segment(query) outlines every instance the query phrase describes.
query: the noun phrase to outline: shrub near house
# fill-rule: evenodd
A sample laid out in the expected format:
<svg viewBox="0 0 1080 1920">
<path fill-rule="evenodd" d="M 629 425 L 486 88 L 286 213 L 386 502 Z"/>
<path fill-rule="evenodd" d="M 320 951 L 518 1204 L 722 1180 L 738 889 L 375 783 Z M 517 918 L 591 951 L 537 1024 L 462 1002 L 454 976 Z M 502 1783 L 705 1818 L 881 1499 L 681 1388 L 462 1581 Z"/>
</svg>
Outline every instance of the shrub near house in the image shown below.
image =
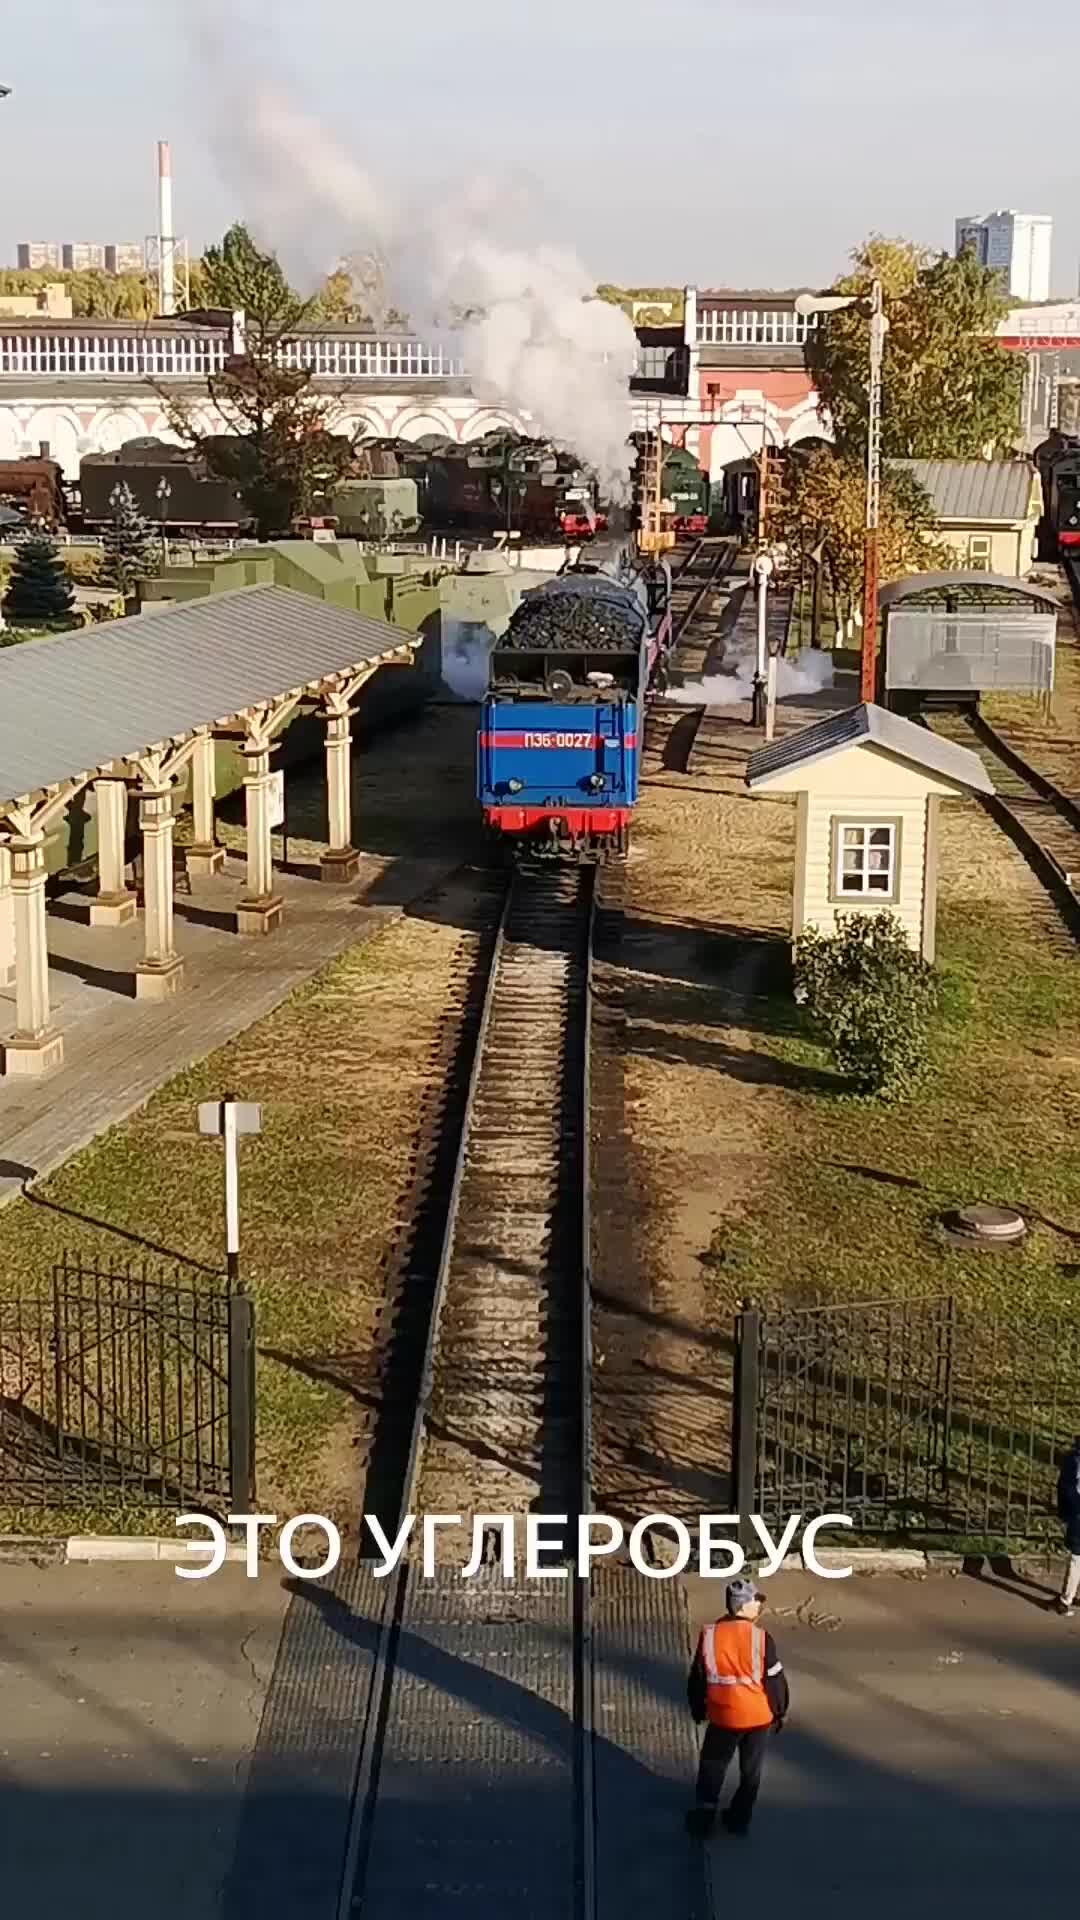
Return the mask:
<svg viewBox="0 0 1080 1920">
<path fill-rule="evenodd" d="M 810 928 L 797 939 L 794 956 L 796 992 L 817 1034 L 855 1091 L 897 1101 L 913 1093 L 925 1071 L 929 1025 L 937 1000 L 936 982 L 931 967 L 912 950 L 902 924 L 892 913 L 838 915 L 834 935 Z"/>
</svg>

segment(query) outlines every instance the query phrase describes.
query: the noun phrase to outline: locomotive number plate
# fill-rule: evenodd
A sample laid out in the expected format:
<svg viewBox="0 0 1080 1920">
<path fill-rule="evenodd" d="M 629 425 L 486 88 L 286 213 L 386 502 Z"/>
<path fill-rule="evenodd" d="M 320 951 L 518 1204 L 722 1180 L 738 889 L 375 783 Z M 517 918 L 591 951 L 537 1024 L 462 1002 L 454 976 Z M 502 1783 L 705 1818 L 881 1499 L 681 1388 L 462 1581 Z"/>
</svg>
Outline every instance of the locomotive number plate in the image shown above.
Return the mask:
<svg viewBox="0 0 1080 1920">
<path fill-rule="evenodd" d="M 591 748 L 596 742 L 596 736 L 590 732 L 525 732 L 523 745 L 527 748 Z"/>
</svg>

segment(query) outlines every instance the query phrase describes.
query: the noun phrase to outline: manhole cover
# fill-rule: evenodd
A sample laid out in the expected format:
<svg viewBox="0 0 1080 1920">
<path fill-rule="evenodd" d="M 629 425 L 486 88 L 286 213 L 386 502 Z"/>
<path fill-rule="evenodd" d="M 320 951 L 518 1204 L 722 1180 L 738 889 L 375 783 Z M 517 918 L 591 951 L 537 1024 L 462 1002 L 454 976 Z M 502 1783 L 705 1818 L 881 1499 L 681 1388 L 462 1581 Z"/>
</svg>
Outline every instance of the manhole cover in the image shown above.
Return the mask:
<svg viewBox="0 0 1080 1920">
<path fill-rule="evenodd" d="M 952 1211 L 943 1216 L 941 1224 L 950 1242 L 961 1245 L 1004 1246 L 1015 1245 L 1024 1239 L 1027 1229 L 1023 1216 L 1013 1209 L 999 1207 L 984 1203 L 975 1204 Z"/>
</svg>

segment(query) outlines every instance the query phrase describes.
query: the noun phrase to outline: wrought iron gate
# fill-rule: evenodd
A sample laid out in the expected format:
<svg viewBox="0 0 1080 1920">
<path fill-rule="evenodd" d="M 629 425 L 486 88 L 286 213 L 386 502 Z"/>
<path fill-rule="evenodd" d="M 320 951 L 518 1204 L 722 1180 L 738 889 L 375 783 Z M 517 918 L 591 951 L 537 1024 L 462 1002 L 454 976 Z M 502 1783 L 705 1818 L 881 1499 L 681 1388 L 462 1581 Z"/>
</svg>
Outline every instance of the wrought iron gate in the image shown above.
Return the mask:
<svg viewBox="0 0 1080 1920">
<path fill-rule="evenodd" d="M 791 1514 L 846 1513 L 867 1536 L 999 1548 L 1061 1540 L 1055 1500 L 1058 1463 L 1080 1429 L 1080 1318 L 989 1317 L 946 1296 L 913 1300 L 745 1310 L 737 1317 L 734 1454 L 737 1501 L 740 1514 L 759 1513 L 774 1523 Z"/>
<path fill-rule="evenodd" d="M 51 1289 L 0 1297 L 0 1505 L 7 1508 L 107 1509 L 131 1504 L 171 1508 L 229 1505 L 247 1511 L 254 1491 L 254 1309 L 245 1294 L 121 1269 L 101 1270 L 66 1261 L 54 1269 Z"/>
</svg>

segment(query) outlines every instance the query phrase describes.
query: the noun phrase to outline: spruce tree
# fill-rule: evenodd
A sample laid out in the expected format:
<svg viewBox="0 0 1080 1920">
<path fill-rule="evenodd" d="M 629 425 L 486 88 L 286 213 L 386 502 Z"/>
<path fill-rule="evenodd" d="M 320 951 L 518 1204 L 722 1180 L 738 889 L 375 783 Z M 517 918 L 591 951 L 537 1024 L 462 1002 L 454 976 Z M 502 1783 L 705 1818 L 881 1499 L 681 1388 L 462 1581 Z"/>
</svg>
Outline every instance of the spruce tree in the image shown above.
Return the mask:
<svg viewBox="0 0 1080 1920">
<path fill-rule="evenodd" d="M 15 624 L 29 626 L 42 625 L 71 618 L 74 602 L 71 580 L 55 542 L 45 533 L 27 539 L 19 544 L 3 605 L 5 617 Z"/>
<path fill-rule="evenodd" d="M 119 483 L 113 490 L 110 500 L 112 517 L 103 534 L 104 554 L 101 579 L 127 598 L 134 592 L 139 578 L 157 570 L 157 557 L 150 528 L 139 511 L 130 488 L 126 483 Z"/>
</svg>

